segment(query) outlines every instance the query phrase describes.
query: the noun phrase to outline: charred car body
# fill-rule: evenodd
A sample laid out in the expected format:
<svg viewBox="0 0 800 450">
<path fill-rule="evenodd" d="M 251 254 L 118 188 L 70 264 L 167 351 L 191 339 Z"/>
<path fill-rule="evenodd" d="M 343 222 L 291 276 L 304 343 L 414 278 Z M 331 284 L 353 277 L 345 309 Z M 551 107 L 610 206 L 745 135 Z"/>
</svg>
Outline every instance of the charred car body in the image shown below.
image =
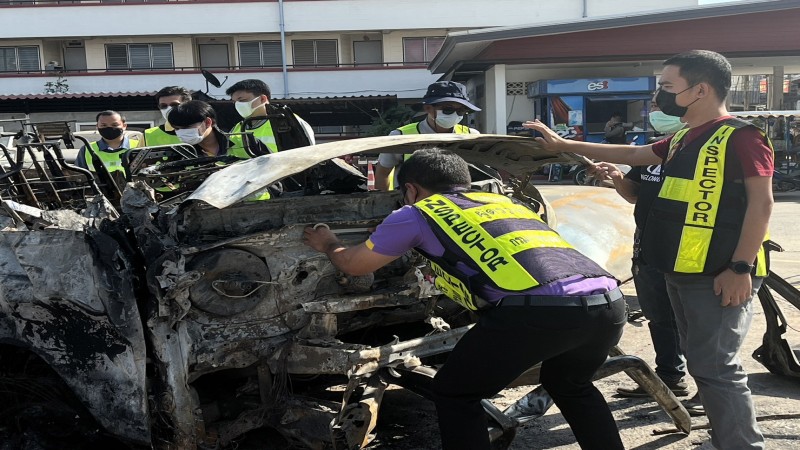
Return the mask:
<svg viewBox="0 0 800 450">
<path fill-rule="evenodd" d="M 402 152 L 433 145 L 451 149 L 469 160 L 512 174 L 510 194 L 528 203 L 574 245 L 622 279 L 629 269 L 630 208 L 609 189 L 570 187 L 548 196 L 555 208 L 525 178 L 543 163 L 562 161 L 565 157 L 543 153 L 532 139 L 506 136 L 417 135 L 362 139 L 282 152 L 207 171 L 212 174 L 190 195 L 159 204 L 151 186 L 140 180 L 129 183 L 116 205 L 111 205 L 88 173 L 63 175 L 73 169 L 50 147 L 30 149 L 29 158 L 42 157 L 49 176 L 25 176 L 24 153 L 5 153 L 11 163 L 0 177 L 2 208 L 0 221 L 0 355 L 6 410 L 0 435 L 21 444 L 31 432 L 48 435 L 43 441 L 59 442 L 71 435 L 117 438 L 127 443 L 158 448 L 224 447 L 250 430 L 270 425 L 291 441 L 309 448 L 362 448 L 371 439 L 384 389 L 392 382 L 425 395 L 439 356 L 449 351 L 469 328 L 470 315 L 438 293 L 424 275 L 428 269 L 422 257 L 410 253 L 367 277 L 349 277 L 337 272 L 328 259 L 301 244 L 303 227 L 324 222 L 346 243 L 363 242 L 372 228 L 400 204 L 397 193 L 364 191 L 365 177 L 336 158 L 359 152 Z M 672 394 L 640 359 L 619 354 L 609 359 L 596 376 L 601 377 L 624 370 L 649 390 L 683 431 L 689 432 L 689 416 Z M 539 387 L 503 412 L 485 401 L 497 447 L 508 445 L 518 424 L 542 415 L 552 403 Z M 40 199 L 26 206 L 35 182 L 70 190 L 81 175 L 87 184 L 79 192 L 90 200 L 78 207 Z M 201 163 L 190 161 L 162 177 L 181 176 Z M 267 189 L 274 194 L 270 201 L 252 200 Z M 503 189 L 496 183 L 481 183 L 484 189 Z M 312 387 L 302 393 L 296 387 L 301 381 Z M 527 382 L 536 384 L 536 370 L 530 371 Z"/>
</svg>

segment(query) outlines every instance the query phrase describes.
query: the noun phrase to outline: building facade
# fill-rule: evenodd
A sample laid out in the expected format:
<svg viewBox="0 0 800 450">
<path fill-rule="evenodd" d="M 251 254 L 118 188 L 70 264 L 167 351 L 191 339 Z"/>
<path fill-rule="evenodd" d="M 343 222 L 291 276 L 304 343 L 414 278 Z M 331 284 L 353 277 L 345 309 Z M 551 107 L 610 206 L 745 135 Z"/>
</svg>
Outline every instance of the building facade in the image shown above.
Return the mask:
<svg viewBox="0 0 800 450">
<path fill-rule="evenodd" d="M 701 6 L 679 7 L 670 3 L 657 12 L 611 12 L 603 16 L 579 19 L 569 22 L 555 22 L 450 33 L 429 67 L 433 73 L 462 82 L 478 94 L 476 100 L 485 110 L 478 116 L 485 132 L 503 134 L 517 123 L 537 117 L 572 137 L 593 141 L 602 140 L 604 124 L 613 112 L 620 112 L 625 120 L 638 128 L 628 135 L 630 141 L 641 144 L 648 128 L 647 117 L 652 89 L 646 86 L 661 73 L 663 60 L 675 54 L 694 49 L 714 50 L 726 56 L 733 68 L 732 90 L 728 98 L 730 110 L 757 109 L 794 109 L 797 104 L 797 89 L 789 87 L 800 70 L 800 0 L 751 0 Z M 776 148 L 792 146 L 777 135 L 775 139 Z M 536 89 L 546 85 L 548 90 Z"/>
<path fill-rule="evenodd" d="M 290 104 L 320 132 L 357 134 L 384 110 L 394 105 L 417 101 L 429 83 L 441 78 L 427 69 L 448 33 L 495 27 L 511 27 L 534 23 L 570 21 L 617 12 L 643 12 L 661 7 L 657 0 L 528 0 L 391 1 L 387 0 L 97 0 L 75 1 L 48 0 L 0 1 L 0 118 L 17 118 L 26 113 L 34 120 L 73 119 L 78 127 L 91 127 L 96 111 L 109 108 L 126 111 L 130 122 L 141 126 L 157 124 L 160 117 L 150 96 L 163 86 L 180 85 L 224 100 L 226 87 L 245 78 L 260 78 L 270 86 L 275 100 Z M 223 84 L 218 88 L 205 82 L 200 69 L 212 72 Z M 695 6 L 696 0 L 674 0 L 670 7 Z"/>
</svg>

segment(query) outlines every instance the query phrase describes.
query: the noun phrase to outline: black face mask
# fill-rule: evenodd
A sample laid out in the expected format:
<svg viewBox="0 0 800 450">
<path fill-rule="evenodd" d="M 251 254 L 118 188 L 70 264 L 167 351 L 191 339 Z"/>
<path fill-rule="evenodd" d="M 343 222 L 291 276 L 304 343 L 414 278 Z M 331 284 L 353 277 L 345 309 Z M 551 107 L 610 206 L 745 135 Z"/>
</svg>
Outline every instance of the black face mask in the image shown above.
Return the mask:
<svg viewBox="0 0 800 450">
<path fill-rule="evenodd" d="M 107 140 L 114 140 L 118 138 L 122 135 L 124 130 L 122 128 L 110 127 L 100 128 L 99 127 L 98 132 L 103 138 Z"/>
<path fill-rule="evenodd" d="M 677 93 L 672 93 L 661 90 L 663 89 L 658 89 L 655 99 L 656 104 L 657 104 L 662 112 L 669 116 L 682 117 L 688 112 L 688 107 L 690 106 L 699 99 L 697 99 L 685 107 L 677 105 L 676 100 L 676 96 L 690 89 L 695 86 L 691 86 L 686 89 Z"/>
</svg>

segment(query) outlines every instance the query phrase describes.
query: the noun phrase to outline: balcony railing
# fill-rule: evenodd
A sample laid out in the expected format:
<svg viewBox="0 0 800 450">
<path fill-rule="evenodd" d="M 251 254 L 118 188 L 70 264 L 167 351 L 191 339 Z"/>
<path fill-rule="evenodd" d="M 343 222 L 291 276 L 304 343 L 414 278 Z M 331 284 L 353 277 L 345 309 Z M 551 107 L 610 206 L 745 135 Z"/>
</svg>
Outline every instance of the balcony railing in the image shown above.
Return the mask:
<svg viewBox="0 0 800 450">
<path fill-rule="evenodd" d="M 278 72 L 282 70 L 282 66 L 213 66 L 193 67 L 152 68 L 104 69 L 85 69 L 71 70 L 58 68 L 56 69 L 0 71 L 0 76 L 31 75 L 63 76 L 78 75 L 139 74 L 173 72 L 199 72 L 203 69 L 211 71 L 229 72 L 242 71 Z M 373 64 L 357 63 L 340 63 L 336 65 L 311 65 L 307 64 L 299 65 L 287 65 L 288 69 L 293 71 L 316 70 L 335 70 L 339 69 L 350 70 L 371 70 L 385 68 L 395 68 L 418 69 L 427 67 L 427 63 L 383 62 Z"/>
</svg>

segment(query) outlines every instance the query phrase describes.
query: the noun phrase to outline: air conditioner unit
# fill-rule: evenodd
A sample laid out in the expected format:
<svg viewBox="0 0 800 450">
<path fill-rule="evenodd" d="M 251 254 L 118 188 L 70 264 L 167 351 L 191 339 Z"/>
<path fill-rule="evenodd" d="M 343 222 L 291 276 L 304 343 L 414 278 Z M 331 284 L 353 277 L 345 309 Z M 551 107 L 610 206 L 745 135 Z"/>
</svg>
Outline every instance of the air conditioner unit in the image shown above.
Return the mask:
<svg viewBox="0 0 800 450">
<path fill-rule="evenodd" d="M 82 41 L 68 41 L 65 43 L 65 47 L 74 48 L 83 48 L 84 46 L 84 42 Z"/>
</svg>

